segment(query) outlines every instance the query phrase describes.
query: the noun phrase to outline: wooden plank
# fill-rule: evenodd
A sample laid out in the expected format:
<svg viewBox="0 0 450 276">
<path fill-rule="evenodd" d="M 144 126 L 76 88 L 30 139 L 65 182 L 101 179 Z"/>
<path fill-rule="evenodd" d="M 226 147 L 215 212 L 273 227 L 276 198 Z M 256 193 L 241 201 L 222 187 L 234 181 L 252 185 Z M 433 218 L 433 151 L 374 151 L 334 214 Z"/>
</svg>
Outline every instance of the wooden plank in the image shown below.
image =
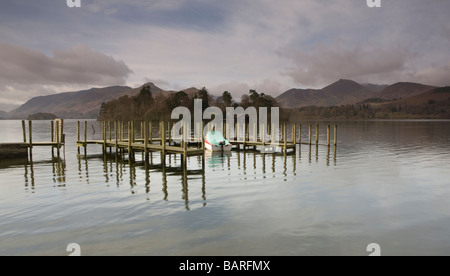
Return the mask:
<svg viewBox="0 0 450 276">
<path fill-rule="evenodd" d="M 26 158 L 28 155 L 28 144 L 24 143 L 13 143 L 9 144 L 0 144 L 0 159 L 21 158 Z"/>
</svg>

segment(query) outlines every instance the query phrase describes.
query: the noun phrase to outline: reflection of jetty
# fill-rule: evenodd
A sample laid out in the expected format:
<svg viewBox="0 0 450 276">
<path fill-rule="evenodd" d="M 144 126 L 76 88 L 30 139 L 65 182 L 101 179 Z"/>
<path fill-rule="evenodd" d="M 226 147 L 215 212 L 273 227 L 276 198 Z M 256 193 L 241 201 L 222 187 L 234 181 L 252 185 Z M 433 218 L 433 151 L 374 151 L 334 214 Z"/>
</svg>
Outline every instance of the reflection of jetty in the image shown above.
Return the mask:
<svg viewBox="0 0 450 276">
<path fill-rule="evenodd" d="M 28 140 L 27 142 L 26 127 L 26 123 L 23 119 L 22 123 L 23 137 L 23 142 L 5 143 L 0 143 L 0 159 L 15 158 L 24 158 L 28 157 L 28 152 L 31 160 L 32 158 L 32 153 L 33 147 L 51 147 L 52 151 L 52 157 L 54 153 L 53 149 L 57 148 L 57 156 L 60 157 L 60 151 L 61 147 L 65 145 L 65 136 L 63 132 L 63 119 L 56 119 L 55 121 L 51 121 L 51 141 L 47 142 L 33 141 L 32 128 L 32 120 L 28 121 Z"/>
<path fill-rule="evenodd" d="M 178 140 L 171 137 L 172 122 L 160 122 L 155 135 L 151 122 L 142 122 L 137 123 L 133 121 L 123 122 L 102 122 L 102 140 L 87 140 L 87 121 L 84 122 L 84 139 L 81 138 L 81 125 L 79 121 L 77 123 L 77 139 L 78 153 L 80 153 L 80 147 L 84 147 L 84 153 L 87 154 L 87 146 L 90 144 L 102 145 L 104 154 L 109 149 L 115 148 L 116 153 L 128 152 L 130 157 L 134 159 L 134 152 L 143 152 L 147 156 L 149 152 L 161 152 L 163 155 L 168 154 L 181 154 L 184 159 L 190 156 L 194 156 L 203 155 L 205 151 L 204 139 L 189 138 L 184 141 Z M 316 125 L 315 142 L 313 142 L 312 125 L 309 124 L 308 141 L 302 141 L 302 125 L 293 123 L 289 138 L 287 132 L 287 124 L 282 124 L 280 130 L 281 138 L 277 143 L 267 142 L 264 136 L 267 131 L 261 131 L 262 135 L 258 135 L 259 132 L 256 125 L 250 126 L 249 124 L 235 125 L 236 130 L 241 130 L 244 135 L 238 136 L 237 131 L 231 136 L 227 123 L 223 126 L 225 137 L 236 149 L 246 149 L 251 148 L 255 150 L 259 147 L 260 151 L 275 151 L 274 148 L 278 148 L 285 153 L 289 150 L 295 151 L 297 144 L 320 145 L 331 146 L 331 126 L 327 124 L 327 143 L 319 144 L 319 125 Z M 334 146 L 337 146 L 337 127 L 335 124 L 334 129 Z M 197 126 L 201 130 L 204 126 Z"/>
</svg>

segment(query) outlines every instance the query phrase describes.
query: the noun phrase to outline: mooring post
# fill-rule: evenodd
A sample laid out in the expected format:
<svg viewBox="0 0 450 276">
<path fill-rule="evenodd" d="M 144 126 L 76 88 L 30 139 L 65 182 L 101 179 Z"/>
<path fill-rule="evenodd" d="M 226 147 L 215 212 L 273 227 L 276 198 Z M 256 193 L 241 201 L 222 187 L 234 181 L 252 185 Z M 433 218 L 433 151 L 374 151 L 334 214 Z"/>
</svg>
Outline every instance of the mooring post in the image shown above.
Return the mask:
<svg viewBox="0 0 450 276">
<path fill-rule="evenodd" d="M 309 145 L 313 144 L 312 143 L 312 142 L 311 138 L 312 139 L 311 135 L 312 137 L 311 132 L 312 125 L 309 125 Z"/>
<path fill-rule="evenodd" d="M 170 147 L 172 136 L 171 138 L 171 133 L 170 128 L 171 130 L 170 120 L 168 123 L 167 121 L 167 126 L 168 134 L 167 132 L 168 136 L 168 144 Z M 184 127 L 186 126 L 183 126 L 183 132 L 185 131 Z"/>
<path fill-rule="evenodd" d="M 106 121 L 103 121 L 102 124 L 103 146 L 103 154 L 106 154 L 107 152 L 107 126 Z"/>
<path fill-rule="evenodd" d="M 183 130 L 182 141 L 181 141 L 183 148 L 183 156 L 184 164 L 187 164 L 187 139 L 189 133 L 188 132 L 186 128 L 187 126 L 184 122 L 183 126 Z M 186 139 L 184 139 L 185 137 Z"/>
<path fill-rule="evenodd" d="M 302 132 L 302 124 L 299 124 L 299 136 L 298 143 L 301 144 L 302 140 L 302 134 L 301 136 Z"/>
<path fill-rule="evenodd" d="M 143 123 L 144 125 L 143 124 L 144 147 L 145 161 L 147 164 L 149 156 L 148 153 L 148 125 L 147 121 L 144 121 Z"/>
<path fill-rule="evenodd" d="M 317 124 L 316 127 L 316 145 L 320 144 L 319 143 L 319 124 Z"/>
<path fill-rule="evenodd" d="M 51 141 L 52 143 L 55 142 L 55 137 L 54 130 L 55 132 L 54 125 L 54 121 L 52 121 L 50 122 L 51 126 Z"/>
<path fill-rule="evenodd" d="M 261 132 L 262 136 L 261 138 L 262 140 L 262 144 L 264 148 L 265 146 L 265 135 L 266 133 L 265 124 L 262 124 L 261 127 L 262 131 Z M 265 147 L 264 150 L 265 152 Z"/>
<path fill-rule="evenodd" d="M 200 136 L 201 142 L 203 153 L 203 158 L 205 155 L 205 141 L 203 132 L 204 128 L 204 123 L 202 119 L 201 125 Z"/>
<path fill-rule="evenodd" d="M 87 153 L 87 121 L 85 121 L 84 124 L 84 145 L 83 143 L 84 149 L 84 154 L 86 157 Z"/>
<path fill-rule="evenodd" d="M 60 134 L 59 136 L 60 132 L 60 122 L 58 121 L 56 121 L 56 137 L 57 151 L 57 155 L 59 159 L 60 156 Z M 52 150 L 53 152 L 53 149 Z"/>
<path fill-rule="evenodd" d="M 115 139 L 115 152 L 116 156 L 118 152 L 118 134 L 119 136 L 118 131 L 118 121 L 115 121 L 114 123 Z"/>
<path fill-rule="evenodd" d="M 151 120 L 148 124 L 149 136 L 149 143 L 151 144 L 153 143 L 152 138 L 152 124 Z"/>
<path fill-rule="evenodd" d="M 32 158 L 32 147 L 33 149 L 32 140 L 32 122 L 33 121 L 29 120 L 29 141 L 30 157 L 30 161 Z"/>
<path fill-rule="evenodd" d="M 80 121 L 77 121 L 77 152 L 78 156 L 80 153 L 80 149 L 79 145 L 80 139 Z"/>
<path fill-rule="evenodd" d="M 296 125 L 294 122 L 292 125 L 292 144 L 296 145 L 295 144 L 296 142 Z"/>
<path fill-rule="evenodd" d="M 23 142 L 26 143 L 26 129 L 25 120 L 22 120 L 22 124 L 23 138 Z"/>
<path fill-rule="evenodd" d="M 283 135 L 284 149 L 284 153 L 286 153 L 287 149 L 287 137 L 286 124 L 283 124 Z"/>
<path fill-rule="evenodd" d="M 112 141 L 112 126 L 111 121 L 108 121 L 108 127 L 109 137 L 108 139 L 109 143 L 113 142 Z M 110 143 L 109 150 L 110 154 L 112 153 L 112 149 L 111 145 Z"/>
<path fill-rule="evenodd" d="M 334 128 L 334 146 L 338 145 L 337 144 L 337 125 L 335 125 Z"/>
<path fill-rule="evenodd" d="M 330 125 L 327 125 L 327 146 L 330 146 Z"/>
<path fill-rule="evenodd" d="M 165 156 L 166 148 L 166 133 L 165 126 L 164 122 L 161 122 L 162 129 L 161 133 L 162 131 L 162 135 L 161 140 L 162 138 L 163 152 L 164 156 Z"/>
<path fill-rule="evenodd" d="M 131 152 L 131 134 L 132 136 L 131 131 L 131 123 L 132 122 L 128 121 L 128 150 L 129 158 L 130 160 Z"/>
</svg>

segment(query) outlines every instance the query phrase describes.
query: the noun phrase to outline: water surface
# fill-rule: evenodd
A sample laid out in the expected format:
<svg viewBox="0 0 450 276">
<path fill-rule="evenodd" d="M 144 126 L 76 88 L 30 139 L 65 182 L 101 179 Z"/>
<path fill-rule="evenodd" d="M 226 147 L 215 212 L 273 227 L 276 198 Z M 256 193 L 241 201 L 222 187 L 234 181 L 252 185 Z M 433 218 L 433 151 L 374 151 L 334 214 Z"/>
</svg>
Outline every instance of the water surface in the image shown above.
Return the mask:
<svg viewBox="0 0 450 276">
<path fill-rule="evenodd" d="M 60 157 L 53 158 L 49 148 L 33 148 L 33 163 L 23 160 L 8 160 L 0 163 L 0 255 L 68 255 L 66 248 L 69 243 L 79 243 L 82 255 L 346 255 L 368 255 L 366 248 L 369 243 L 379 243 L 382 255 L 450 255 L 450 249 L 450 136 L 450 121 L 379 121 L 321 122 L 320 141 L 326 140 L 325 124 L 338 124 L 338 147 L 298 145 L 295 154 L 263 154 L 252 151 L 235 151 L 226 156 L 194 157 L 188 158 L 187 171 L 183 170 L 180 156 L 168 156 L 163 165 L 159 153 L 154 153 L 149 163 L 144 162 L 141 155 L 137 154 L 135 163 L 129 162 L 127 157 L 102 156 L 100 146 L 88 146 L 88 156 L 78 156 L 75 144 L 76 134 L 76 120 L 65 120 L 66 146 Z M 0 142 L 19 142 L 22 138 L 21 121 L 0 121 Z M 33 121 L 33 141 L 46 141 L 50 140 L 50 123 L 46 121 Z M 98 121 L 89 121 L 88 139 L 100 139 L 101 135 Z M 303 122 L 303 141 L 307 140 L 307 125 L 311 122 Z"/>
</svg>

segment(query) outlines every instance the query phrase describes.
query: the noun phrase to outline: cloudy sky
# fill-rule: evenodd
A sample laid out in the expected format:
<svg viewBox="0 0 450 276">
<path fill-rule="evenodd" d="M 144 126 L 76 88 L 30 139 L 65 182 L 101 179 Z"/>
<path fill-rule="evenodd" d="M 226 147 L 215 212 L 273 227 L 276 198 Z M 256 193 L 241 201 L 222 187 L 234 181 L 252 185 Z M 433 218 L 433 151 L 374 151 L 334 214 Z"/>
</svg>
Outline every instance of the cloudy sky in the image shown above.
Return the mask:
<svg viewBox="0 0 450 276">
<path fill-rule="evenodd" d="M 120 0 L 80 0 L 81 7 L 68 8 L 66 0 L 0 0 L 0 109 L 7 110 L 35 96 L 98 87 L 121 85 L 137 87 L 150 80 L 163 89 L 179 90 L 191 87 L 205 87 L 213 94 L 219 94 L 228 89 L 236 98 L 252 89 L 275 96 L 291 88 L 320 88 L 342 78 L 363 82 L 390 84 L 399 81 L 410 81 L 436 85 L 450 85 L 450 0 L 381 0 L 382 8 L 369 8 L 366 0 Z"/>
</svg>

